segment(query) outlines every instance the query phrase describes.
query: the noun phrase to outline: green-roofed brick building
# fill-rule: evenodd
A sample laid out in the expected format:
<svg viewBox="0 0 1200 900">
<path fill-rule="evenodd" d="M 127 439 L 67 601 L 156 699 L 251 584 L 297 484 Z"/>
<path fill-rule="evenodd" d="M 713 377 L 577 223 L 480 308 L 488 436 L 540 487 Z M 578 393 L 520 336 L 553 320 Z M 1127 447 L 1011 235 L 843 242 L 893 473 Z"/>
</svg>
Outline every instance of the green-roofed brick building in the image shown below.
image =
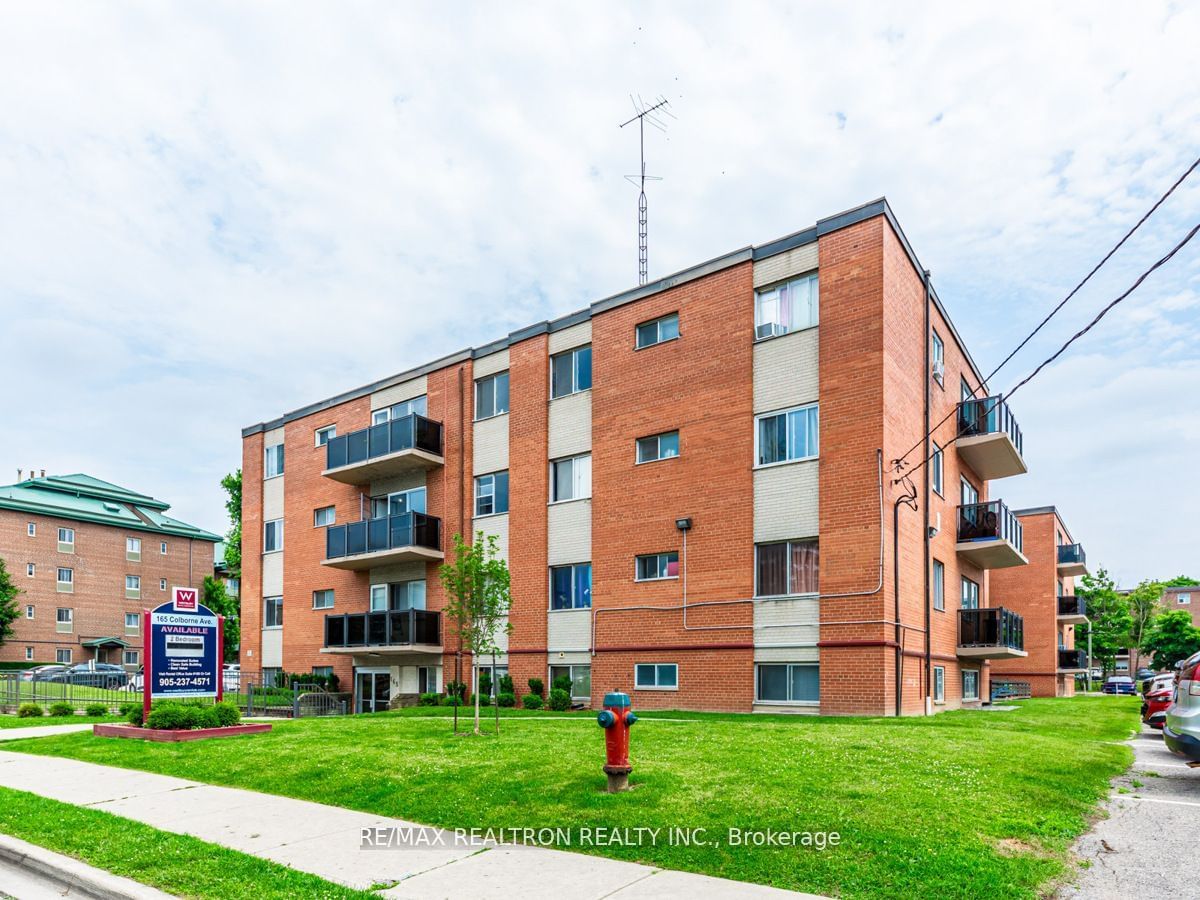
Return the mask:
<svg viewBox="0 0 1200 900">
<path fill-rule="evenodd" d="M 22 614 L 13 624 L 14 633 L 0 648 L 0 662 L 72 664 L 93 661 L 122 664 L 132 670 L 141 664 L 141 624 L 144 611 L 170 599 L 171 586 L 200 587 L 205 576 L 214 574 L 214 549 L 222 537 L 168 515 L 169 503 L 85 474 L 31 477 L 0 489 L 0 554 L 21 594 L 18 599 Z"/>
</svg>

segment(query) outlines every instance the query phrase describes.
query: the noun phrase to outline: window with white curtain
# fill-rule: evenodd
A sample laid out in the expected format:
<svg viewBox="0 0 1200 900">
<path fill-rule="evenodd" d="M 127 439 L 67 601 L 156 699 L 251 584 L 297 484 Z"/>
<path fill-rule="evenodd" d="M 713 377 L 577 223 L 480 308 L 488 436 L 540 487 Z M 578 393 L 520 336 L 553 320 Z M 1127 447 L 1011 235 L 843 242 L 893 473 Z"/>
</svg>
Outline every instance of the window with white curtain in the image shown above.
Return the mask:
<svg viewBox="0 0 1200 900">
<path fill-rule="evenodd" d="M 763 339 L 814 326 L 818 323 L 819 297 L 817 273 L 813 272 L 757 291 L 755 307 L 756 321 L 756 338 Z"/>
<path fill-rule="evenodd" d="M 816 539 L 756 545 L 756 596 L 786 596 L 819 593 L 819 545 Z"/>
<path fill-rule="evenodd" d="M 551 479 L 552 503 L 591 497 L 591 455 L 587 454 L 551 462 Z"/>
</svg>

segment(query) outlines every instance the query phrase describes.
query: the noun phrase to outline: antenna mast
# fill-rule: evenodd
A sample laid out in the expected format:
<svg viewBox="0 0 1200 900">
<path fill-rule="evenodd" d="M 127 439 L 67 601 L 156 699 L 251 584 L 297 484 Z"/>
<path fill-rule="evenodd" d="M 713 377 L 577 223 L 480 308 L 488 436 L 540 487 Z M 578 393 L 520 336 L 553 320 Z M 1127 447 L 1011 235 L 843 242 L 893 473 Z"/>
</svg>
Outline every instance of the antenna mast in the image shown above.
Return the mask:
<svg viewBox="0 0 1200 900">
<path fill-rule="evenodd" d="M 639 285 L 646 284 L 648 277 L 648 208 L 645 186 L 647 180 L 662 180 L 661 177 L 646 175 L 644 125 L 647 121 L 661 131 L 666 132 L 666 123 L 662 120 L 663 115 L 675 118 L 668 108 L 670 102 L 660 95 L 654 103 L 647 105 L 640 96 L 629 95 L 635 111 L 636 115 L 618 126 L 622 128 L 635 122 L 639 124 L 640 175 L 625 176 L 626 180 L 639 187 L 638 227 L 639 241 Z"/>
</svg>

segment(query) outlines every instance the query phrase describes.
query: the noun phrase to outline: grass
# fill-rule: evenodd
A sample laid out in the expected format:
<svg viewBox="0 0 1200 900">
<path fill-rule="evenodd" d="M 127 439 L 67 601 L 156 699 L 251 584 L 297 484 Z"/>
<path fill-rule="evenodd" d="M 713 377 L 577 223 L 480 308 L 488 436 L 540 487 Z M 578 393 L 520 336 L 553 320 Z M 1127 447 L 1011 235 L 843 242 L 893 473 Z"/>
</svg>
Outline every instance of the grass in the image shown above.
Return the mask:
<svg viewBox="0 0 1200 900">
<path fill-rule="evenodd" d="M 1084 829 L 1112 779 L 1133 761 L 1130 747 L 1119 744 L 1137 728 L 1137 698 L 1081 697 L 1072 699 L 1023 701 L 1011 712 L 955 711 L 925 719 L 859 719 L 646 712 L 633 734 L 634 791 L 616 796 L 602 792 L 603 737 L 591 714 L 505 713 L 500 738 L 451 736 L 448 709 L 422 708 L 378 715 L 279 722 L 271 734 L 209 742 L 165 744 L 99 739 L 84 733 L 10 742 L 4 749 L 63 756 L 285 795 L 435 825 L 454 827 L 700 827 L 721 846 L 617 845 L 586 852 L 780 887 L 838 896 L 1035 896 L 1067 870 L 1069 845 Z M 840 833 L 841 845 L 825 849 L 732 847 L 726 839 L 729 828 Z"/>
<path fill-rule="evenodd" d="M 375 894 L 353 890 L 257 857 L 231 850 L 191 837 L 160 831 L 153 827 L 102 811 L 83 808 L 15 790 L 0 787 L 0 831 L 118 875 L 122 875 L 180 897 L 222 900 L 285 900 L 296 897 L 333 898 L 378 898 Z"/>
<path fill-rule="evenodd" d="M 76 715 L 59 717 L 49 716 L 21 718 L 15 715 L 0 715 L 0 730 L 56 725 L 73 724 L 89 724 L 101 722 L 111 722 L 124 721 L 121 717 L 112 715 L 93 717 Z"/>
</svg>

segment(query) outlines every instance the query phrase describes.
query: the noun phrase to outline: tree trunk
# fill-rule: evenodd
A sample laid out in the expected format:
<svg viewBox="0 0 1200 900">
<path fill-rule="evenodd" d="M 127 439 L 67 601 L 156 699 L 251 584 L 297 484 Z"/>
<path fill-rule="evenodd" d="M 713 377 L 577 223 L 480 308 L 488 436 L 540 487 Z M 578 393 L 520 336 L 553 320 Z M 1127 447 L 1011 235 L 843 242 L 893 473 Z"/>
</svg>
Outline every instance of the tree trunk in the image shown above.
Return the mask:
<svg viewBox="0 0 1200 900">
<path fill-rule="evenodd" d="M 474 693 L 475 708 L 474 729 L 475 735 L 481 735 L 480 724 L 480 707 L 478 685 L 479 687 L 478 669 L 477 654 L 473 654 L 473 670 L 475 674 L 474 685 L 476 689 Z"/>
</svg>

